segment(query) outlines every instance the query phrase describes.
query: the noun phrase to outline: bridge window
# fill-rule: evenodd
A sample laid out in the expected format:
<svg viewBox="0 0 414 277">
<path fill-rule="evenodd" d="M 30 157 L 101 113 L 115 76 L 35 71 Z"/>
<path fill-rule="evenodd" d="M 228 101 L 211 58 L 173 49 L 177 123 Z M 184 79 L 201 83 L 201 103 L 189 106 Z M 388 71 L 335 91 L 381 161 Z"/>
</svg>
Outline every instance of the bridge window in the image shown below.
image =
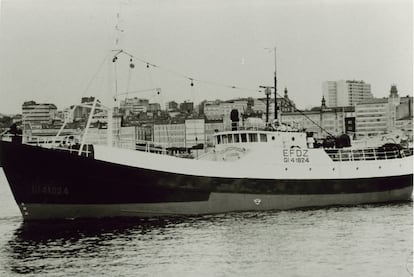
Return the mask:
<svg viewBox="0 0 414 277">
<path fill-rule="evenodd" d="M 228 143 L 233 143 L 233 135 L 231 134 L 229 134 L 227 135 L 228 139 Z"/>
<path fill-rule="evenodd" d="M 249 133 L 249 141 L 252 142 L 257 142 L 258 140 L 258 138 L 257 133 Z"/>
<path fill-rule="evenodd" d="M 222 135 L 222 140 L 223 144 L 227 144 L 228 143 L 227 136 L 228 135 Z"/>
<path fill-rule="evenodd" d="M 240 134 L 241 136 L 241 142 L 247 142 L 247 135 L 244 133 Z"/>
<path fill-rule="evenodd" d="M 260 134 L 260 141 L 263 142 L 267 142 L 267 135 L 265 134 Z"/>
<path fill-rule="evenodd" d="M 239 143 L 240 141 L 240 139 L 239 134 L 234 134 L 234 143 Z"/>
<path fill-rule="evenodd" d="M 220 136 L 216 136 L 217 140 L 217 144 L 220 144 L 221 142 Z"/>
</svg>

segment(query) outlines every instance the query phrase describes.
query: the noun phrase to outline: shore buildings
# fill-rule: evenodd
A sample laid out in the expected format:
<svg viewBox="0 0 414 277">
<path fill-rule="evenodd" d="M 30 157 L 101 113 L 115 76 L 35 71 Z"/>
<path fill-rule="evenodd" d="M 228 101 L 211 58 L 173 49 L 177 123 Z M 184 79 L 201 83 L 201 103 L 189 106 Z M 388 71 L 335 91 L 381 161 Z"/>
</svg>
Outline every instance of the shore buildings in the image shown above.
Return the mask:
<svg viewBox="0 0 414 277">
<path fill-rule="evenodd" d="M 353 106 L 339 107 L 327 107 L 324 96 L 321 101 L 321 106 L 312 108 L 311 110 L 303 111 L 287 112 L 281 114 L 281 121 L 297 129 L 305 129 L 309 132 L 313 132 L 317 136 L 322 137 L 328 135 L 333 135 L 337 136 L 345 133 L 351 135 L 355 134 L 355 109 Z"/>
<path fill-rule="evenodd" d="M 159 103 L 149 103 L 148 99 L 128 98 L 120 102 L 120 107 L 114 113 L 113 138 L 115 145 L 130 148 L 139 143 L 148 142 L 169 148 L 186 149 L 193 149 L 201 145 L 208 146 L 213 144 L 213 133 L 232 128 L 231 113 L 237 112 L 238 121 L 234 124 L 252 129 L 265 127 L 266 98 L 245 98 L 226 100 L 202 101 L 195 111 L 193 102 L 185 101 L 179 104 L 173 101 L 167 102 L 166 110 L 162 110 Z M 284 90 L 284 97 L 277 97 L 278 105 L 278 117 L 281 122 L 297 129 L 304 129 L 309 132 L 313 132 L 317 137 L 324 137 L 328 135 L 338 136 L 345 133 L 355 138 L 369 137 L 387 133 L 397 130 L 412 134 L 412 114 L 413 97 L 400 97 L 396 85 L 392 85 L 388 98 L 373 98 L 370 89 L 370 85 L 360 81 L 324 82 L 328 89 L 335 88 L 335 93 L 326 94 L 324 90 L 320 106 L 301 111 L 295 107 L 295 103 L 289 98 L 287 89 Z M 23 114 L 22 119 L 26 135 L 53 136 L 62 124 L 56 124 L 58 112 L 56 106 L 52 104 L 30 101 L 24 103 L 22 107 Z M 90 109 L 86 107 L 76 107 L 72 106 L 59 113 L 69 124 L 63 134 L 77 133 L 84 128 Z M 96 110 L 92 120 L 88 142 L 101 144 L 107 141 L 107 111 Z M 274 117 L 274 100 L 271 99 L 269 107 L 269 117 L 272 121 Z M 345 102 L 349 105 L 341 106 L 341 91 L 347 91 L 348 97 Z M 82 103 L 90 103 L 94 102 L 94 97 L 83 97 Z M 361 97 L 354 96 L 359 93 Z"/>
<path fill-rule="evenodd" d="M 182 113 L 189 114 L 193 113 L 194 109 L 194 103 L 192 102 L 183 101 L 185 102 L 181 103 L 180 103 L 179 107 L 179 111 Z"/>
<path fill-rule="evenodd" d="M 147 112 L 149 108 L 149 100 L 135 97 L 133 98 L 127 98 L 120 101 L 120 109 L 122 109 L 128 114 L 137 114 L 141 112 Z"/>
<path fill-rule="evenodd" d="M 37 103 L 34 101 L 28 101 L 23 103 L 22 108 L 22 117 L 23 125 L 33 129 L 38 129 L 42 128 L 42 125 L 52 124 L 52 122 L 55 118 L 57 113 L 57 109 L 56 105 L 48 103 Z"/>
<path fill-rule="evenodd" d="M 177 102 L 173 101 L 170 101 L 166 103 L 166 109 L 169 113 L 170 112 L 178 111 L 179 107 Z"/>
<path fill-rule="evenodd" d="M 340 80 L 338 81 L 327 81 L 322 84 L 323 96 L 326 100 L 326 105 L 329 107 L 333 107 L 354 106 L 362 101 L 373 98 L 371 91 L 371 85 L 363 81 L 347 80 Z"/>
<path fill-rule="evenodd" d="M 400 97 L 396 85 L 392 85 L 390 91 L 388 98 L 375 98 L 362 101 L 355 106 L 356 122 L 356 132 L 358 138 L 375 136 L 391 132 L 398 129 L 401 130 L 412 131 L 412 126 L 409 126 L 412 121 L 412 97 Z"/>
</svg>

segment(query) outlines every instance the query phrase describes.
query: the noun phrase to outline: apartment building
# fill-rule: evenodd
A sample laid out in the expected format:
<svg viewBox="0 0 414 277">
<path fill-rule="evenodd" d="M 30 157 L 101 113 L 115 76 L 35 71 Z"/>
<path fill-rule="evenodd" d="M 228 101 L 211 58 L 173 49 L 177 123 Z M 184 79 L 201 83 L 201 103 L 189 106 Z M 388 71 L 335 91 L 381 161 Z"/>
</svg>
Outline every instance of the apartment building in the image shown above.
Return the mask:
<svg viewBox="0 0 414 277">
<path fill-rule="evenodd" d="M 323 96 L 326 100 L 326 105 L 329 107 L 333 107 L 354 106 L 358 103 L 373 98 L 371 91 L 371 85 L 363 81 L 349 80 L 340 80 L 338 81 L 327 81 L 322 84 Z"/>
<path fill-rule="evenodd" d="M 24 128 L 37 129 L 41 129 L 43 125 L 47 124 L 51 124 L 56 116 L 57 112 L 57 108 L 54 104 L 46 103 L 37 103 L 34 101 L 28 101 L 23 103 L 22 108 L 22 119 Z"/>
</svg>

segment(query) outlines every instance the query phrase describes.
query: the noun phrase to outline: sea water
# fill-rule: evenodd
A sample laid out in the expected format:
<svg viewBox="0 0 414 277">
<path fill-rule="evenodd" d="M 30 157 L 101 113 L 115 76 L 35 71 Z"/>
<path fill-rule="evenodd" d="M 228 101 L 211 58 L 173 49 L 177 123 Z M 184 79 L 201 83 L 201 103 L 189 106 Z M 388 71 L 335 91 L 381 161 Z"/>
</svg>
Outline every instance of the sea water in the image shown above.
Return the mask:
<svg viewBox="0 0 414 277">
<path fill-rule="evenodd" d="M 2 170 L 0 168 L 0 276 L 118 276 L 395 276 L 413 276 L 413 209 L 411 201 L 384 205 L 364 205 L 353 207 L 335 207 L 307 210 L 232 213 L 193 217 L 146 219 L 119 219 L 63 221 L 32 223 L 24 223 L 15 203 Z"/>
</svg>

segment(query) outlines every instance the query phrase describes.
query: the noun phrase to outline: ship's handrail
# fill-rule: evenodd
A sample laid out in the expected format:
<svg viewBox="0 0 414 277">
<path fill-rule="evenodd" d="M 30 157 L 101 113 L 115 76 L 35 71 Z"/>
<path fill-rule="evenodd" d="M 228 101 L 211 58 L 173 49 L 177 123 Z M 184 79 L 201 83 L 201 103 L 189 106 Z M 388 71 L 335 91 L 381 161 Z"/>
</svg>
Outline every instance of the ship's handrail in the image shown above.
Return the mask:
<svg viewBox="0 0 414 277">
<path fill-rule="evenodd" d="M 8 130 L 4 131 L 4 132 L 0 134 L 0 140 L 3 141 L 12 141 L 12 139 L 14 135 L 7 133 Z"/>
<path fill-rule="evenodd" d="M 163 154 L 167 154 L 167 152 L 166 148 L 158 148 L 150 145 L 152 144 L 149 143 L 144 145 L 136 145 L 136 150 L 143 151 L 143 152 L 147 152 Z"/>
<path fill-rule="evenodd" d="M 66 135 L 64 136 L 60 136 L 57 138 L 54 136 L 31 136 L 23 143 L 26 144 L 46 148 L 62 151 L 64 151 L 75 154 L 80 154 L 81 156 L 85 156 L 90 157 L 93 153 L 88 145 L 84 145 L 80 151 L 80 144 L 75 142 L 71 137 L 75 137 L 72 135 Z"/>
<path fill-rule="evenodd" d="M 224 132 L 229 132 L 234 131 L 232 132 L 243 131 L 250 131 L 275 132 L 294 133 L 300 133 L 304 131 L 302 130 L 293 128 L 289 129 L 275 129 L 262 127 L 258 127 L 254 126 L 250 127 L 239 126 L 236 128 L 226 127 L 222 128 L 213 134 L 213 135 L 220 134 Z"/>
<path fill-rule="evenodd" d="M 58 145 L 61 143 L 69 143 L 71 139 L 70 136 L 66 135 L 67 136 L 61 136 L 57 138 L 54 137 L 56 136 L 31 136 L 27 139 L 25 143 L 34 145 L 33 144 L 37 146 L 46 145 L 50 145 L 53 147 L 54 145 Z M 73 134 L 72 137 L 74 137 Z"/>
<path fill-rule="evenodd" d="M 402 158 L 414 155 L 413 154 L 413 149 L 403 149 L 383 150 L 378 148 L 370 147 L 372 148 L 356 149 L 325 149 L 325 151 L 328 155 L 334 162 L 351 161 L 357 161 L 378 160 L 385 160 Z"/>
<path fill-rule="evenodd" d="M 62 151 L 66 151 L 75 154 L 79 154 L 79 148 L 80 144 L 74 143 L 70 143 L 69 136 L 62 136 L 57 139 L 53 136 L 48 137 L 42 136 L 30 136 L 23 144 L 34 146 Z M 15 134 L 2 134 L 0 140 L 5 141 L 13 142 L 13 138 L 18 138 L 20 139 L 18 143 L 22 143 L 23 135 Z M 80 155 L 90 157 L 93 155 L 93 151 L 89 145 L 84 145 L 83 149 L 80 151 Z"/>
</svg>

